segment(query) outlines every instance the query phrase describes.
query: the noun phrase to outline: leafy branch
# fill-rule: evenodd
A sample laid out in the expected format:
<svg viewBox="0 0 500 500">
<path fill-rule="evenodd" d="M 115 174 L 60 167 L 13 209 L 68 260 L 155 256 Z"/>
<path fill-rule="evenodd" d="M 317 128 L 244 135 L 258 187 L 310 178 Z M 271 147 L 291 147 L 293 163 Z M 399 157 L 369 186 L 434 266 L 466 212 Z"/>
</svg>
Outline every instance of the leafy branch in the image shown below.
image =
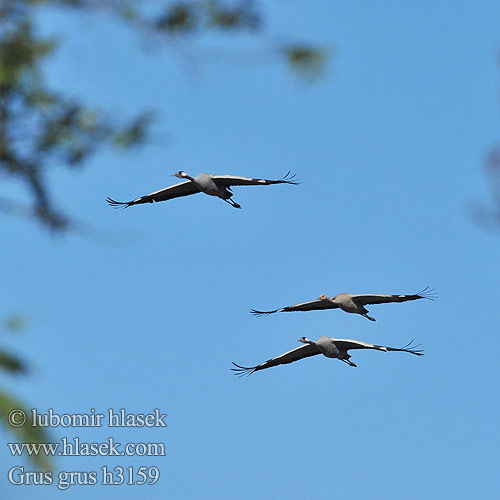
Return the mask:
<svg viewBox="0 0 500 500">
<path fill-rule="evenodd" d="M 0 422 L 11 432 L 15 435 L 15 439 L 20 443 L 31 443 L 36 444 L 49 442 L 49 438 L 44 428 L 32 425 L 32 419 L 31 412 L 20 400 L 0 388 Z M 0 371 L 16 375 L 24 375 L 28 371 L 26 363 L 15 355 L 7 353 L 3 348 L 0 352 Z M 42 453 L 29 455 L 29 458 L 35 466 L 42 470 L 52 470 L 52 463 L 50 459 Z M 4 321 L 4 329 L 13 332 L 21 330 L 24 324 L 24 320 L 22 316 L 12 316 Z M 16 427 L 11 425 L 8 418 L 9 414 L 13 410 L 22 410 L 26 416 L 26 422 L 21 426 Z"/>
<path fill-rule="evenodd" d="M 42 62 L 57 49 L 56 39 L 40 37 L 36 28 L 36 9 L 51 7 L 104 12 L 127 23 L 131 28 L 145 33 L 149 36 L 170 40 L 199 35 L 204 32 L 217 31 L 229 36 L 242 32 L 255 34 L 262 31 L 263 17 L 255 2 L 250 0 L 225 1 L 217 0 L 198 0 L 166 2 L 133 2 L 129 0 L 3 0 L 0 4 L 0 172 L 26 186 L 33 204 L 27 214 L 52 230 L 67 230 L 75 227 L 70 218 L 53 205 L 46 174 L 57 164 L 72 168 L 83 166 L 90 157 L 104 147 L 116 147 L 125 149 L 144 144 L 147 139 L 152 117 L 151 113 L 142 113 L 127 122 L 115 119 L 73 97 L 68 97 L 47 87 L 43 77 Z M 325 51 L 313 46 L 293 43 L 273 48 L 271 52 L 279 54 L 291 68 L 303 77 L 312 78 L 320 74 L 325 62 Z M 12 213 L 26 212 L 16 200 L 8 200 L 0 193 L 0 210 Z"/>
</svg>

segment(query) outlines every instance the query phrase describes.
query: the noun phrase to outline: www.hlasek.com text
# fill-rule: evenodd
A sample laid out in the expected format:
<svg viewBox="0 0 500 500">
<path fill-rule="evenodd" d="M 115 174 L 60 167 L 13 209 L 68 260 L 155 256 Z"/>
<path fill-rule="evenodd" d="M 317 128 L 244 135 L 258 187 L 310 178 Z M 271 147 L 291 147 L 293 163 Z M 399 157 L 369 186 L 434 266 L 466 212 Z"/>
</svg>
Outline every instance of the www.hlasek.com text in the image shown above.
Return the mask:
<svg viewBox="0 0 500 500">
<path fill-rule="evenodd" d="M 47 456 L 135 456 L 166 456 L 164 443 L 127 443 L 123 445 L 115 441 L 113 437 L 108 438 L 106 442 L 81 442 L 78 437 L 71 439 L 64 437 L 59 442 L 53 443 L 7 443 L 11 454 L 14 456 L 21 456 L 24 454 L 31 456 L 36 456 L 40 454 Z"/>
</svg>

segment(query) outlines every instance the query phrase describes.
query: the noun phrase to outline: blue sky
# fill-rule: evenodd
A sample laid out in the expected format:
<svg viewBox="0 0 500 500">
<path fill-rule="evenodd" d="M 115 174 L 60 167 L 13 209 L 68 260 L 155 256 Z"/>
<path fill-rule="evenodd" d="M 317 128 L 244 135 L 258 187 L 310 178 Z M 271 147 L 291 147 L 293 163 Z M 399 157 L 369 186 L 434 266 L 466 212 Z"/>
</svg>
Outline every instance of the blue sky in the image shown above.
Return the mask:
<svg viewBox="0 0 500 500">
<path fill-rule="evenodd" d="M 267 40 L 308 40 L 329 47 L 333 57 L 324 77 L 312 85 L 299 80 L 280 64 L 217 63 L 204 57 L 206 46 L 257 50 L 264 45 L 246 38 L 228 42 L 214 36 L 179 43 L 196 61 L 187 65 L 174 46 L 144 50 L 141 37 L 102 16 L 77 18 L 53 13 L 41 17 L 44 31 L 60 35 L 63 44 L 46 68 L 52 84 L 124 117 L 146 108 L 156 110 L 155 143 L 129 154 L 101 153 L 84 170 L 72 173 L 56 167 L 50 175 L 57 205 L 106 233 L 104 242 L 75 235 L 52 236 L 31 223 L 1 214 L 3 253 L 1 299 L 3 316 L 17 311 L 29 317 L 30 328 L 23 336 L 2 336 L 3 345 L 32 363 L 32 375 L 24 379 L 1 378 L 2 386 L 21 396 L 28 406 L 65 413 L 105 412 L 111 408 L 146 414 L 158 408 L 167 415 L 167 429 L 51 429 L 53 439 L 78 436 L 82 441 L 165 442 L 166 457 L 68 457 L 56 461 L 57 471 L 99 471 L 102 466 L 158 466 L 161 476 L 154 486 L 74 486 L 63 492 L 52 486 L 4 486 L 9 498 L 149 498 L 242 498 L 444 499 L 497 498 L 499 493 L 498 415 L 499 235 L 487 232 L 470 221 L 469 210 L 476 201 L 489 202 L 490 193 L 483 172 L 485 154 L 499 137 L 498 3 L 384 2 L 275 2 L 265 7 Z M 301 186 L 235 187 L 239 211 L 214 198 L 201 195 L 118 211 L 107 206 L 104 198 L 131 199 L 174 183 L 170 174 L 182 169 L 193 175 L 202 172 L 278 178 L 290 170 L 302 180 Z M 355 369 L 320 356 L 239 379 L 230 373 L 231 361 L 251 366 L 300 345 L 295 340 L 303 336 L 349 338 L 398 347 L 415 338 L 425 349 L 426 357 L 368 351 L 354 352 Z M 439 290 L 439 300 L 370 306 L 377 323 L 336 310 L 253 318 L 248 309 L 270 309 L 341 292 L 414 293 L 429 285 Z M 13 465 L 31 466 L 0 447 L 3 477 Z M 5 183 L 5 195 L 27 199 L 21 186 Z M 1 430 L 2 442 L 12 438 Z"/>
</svg>

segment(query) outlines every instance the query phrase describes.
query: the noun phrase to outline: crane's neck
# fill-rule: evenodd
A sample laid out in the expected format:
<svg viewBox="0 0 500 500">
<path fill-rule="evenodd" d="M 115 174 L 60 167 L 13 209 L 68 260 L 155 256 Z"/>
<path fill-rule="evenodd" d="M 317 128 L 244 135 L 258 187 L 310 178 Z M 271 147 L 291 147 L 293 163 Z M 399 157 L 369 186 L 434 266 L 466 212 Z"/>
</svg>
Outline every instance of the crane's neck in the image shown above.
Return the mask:
<svg viewBox="0 0 500 500">
<path fill-rule="evenodd" d="M 184 175 L 182 177 L 191 181 L 194 182 L 194 178 L 189 175 L 188 174 L 184 172 Z"/>
</svg>

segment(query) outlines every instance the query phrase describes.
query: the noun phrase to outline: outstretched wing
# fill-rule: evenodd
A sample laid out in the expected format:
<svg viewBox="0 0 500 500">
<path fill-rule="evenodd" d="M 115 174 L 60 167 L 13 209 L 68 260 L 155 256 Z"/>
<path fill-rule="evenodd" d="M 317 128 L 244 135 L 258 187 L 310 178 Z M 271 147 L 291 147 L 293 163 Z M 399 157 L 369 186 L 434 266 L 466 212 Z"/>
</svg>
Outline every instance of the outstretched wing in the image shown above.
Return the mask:
<svg viewBox="0 0 500 500">
<path fill-rule="evenodd" d="M 360 305 L 378 304 L 385 303 L 410 301 L 424 298 L 426 299 L 433 300 L 437 298 L 437 293 L 432 289 L 426 288 L 417 294 L 407 295 L 374 294 L 363 294 L 353 295 L 352 300 L 356 303 Z"/>
<path fill-rule="evenodd" d="M 232 364 L 237 368 L 231 368 L 231 370 L 235 372 L 235 375 L 243 376 L 244 375 L 250 375 L 256 371 L 272 367 L 278 365 L 291 363 L 304 358 L 320 354 L 320 352 L 317 346 L 313 344 L 305 344 L 301 346 L 255 366 L 251 367 L 243 367 L 233 362 Z"/>
<path fill-rule="evenodd" d="M 268 311 L 261 311 L 253 309 L 250 310 L 251 313 L 257 316 L 266 315 L 272 314 L 278 312 L 285 312 L 306 311 L 317 310 L 334 309 L 340 307 L 329 300 L 316 299 L 316 300 L 311 301 L 289 306 L 282 308 L 274 310 Z"/>
<path fill-rule="evenodd" d="M 238 176 L 228 175 L 224 175 L 212 176 L 213 180 L 218 184 L 226 187 L 231 186 L 259 185 L 283 184 L 284 183 L 291 184 L 295 185 L 301 183 L 297 180 L 294 181 L 295 175 L 290 175 L 290 172 L 288 172 L 282 179 L 276 180 L 260 179 L 250 178 Z"/>
<path fill-rule="evenodd" d="M 356 340 L 348 339 L 333 339 L 334 343 L 340 351 L 346 352 L 353 349 L 373 349 L 383 351 L 397 351 L 406 352 L 420 356 L 424 355 L 422 350 L 418 349 L 421 345 L 413 345 L 413 340 L 403 347 L 401 348 L 396 348 L 385 346 L 375 345 L 360 341 Z"/>
<path fill-rule="evenodd" d="M 386 350 L 378 346 L 361 341 L 349 339 L 333 339 L 333 340 L 339 351 L 346 352 L 352 349 L 369 349 Z"/>
<path fill-rule="evenodd" d="M 133 205 L 147 203 L 159 202 L 179 197 L 186 196 L 200 192 L 197 186 L 192 181 L 184 181 L 174 185 L 149 194 L 128 202 L 118 202 L 108 197 L 107 202 L 115 208 L 126 208 Z"/>
</svg>

